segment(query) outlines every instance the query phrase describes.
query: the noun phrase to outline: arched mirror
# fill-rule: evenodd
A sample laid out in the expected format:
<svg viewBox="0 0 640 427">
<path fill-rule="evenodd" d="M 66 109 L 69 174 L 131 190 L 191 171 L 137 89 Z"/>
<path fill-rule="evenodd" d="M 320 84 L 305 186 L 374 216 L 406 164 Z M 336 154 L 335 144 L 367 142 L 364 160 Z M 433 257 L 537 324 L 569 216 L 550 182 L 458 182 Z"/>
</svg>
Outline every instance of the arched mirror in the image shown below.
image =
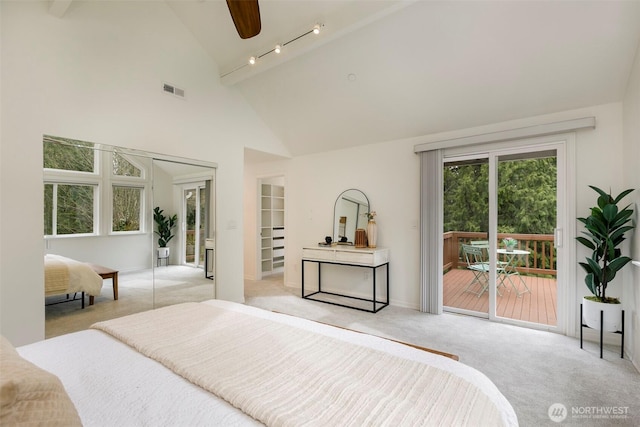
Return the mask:
<svg viewBox="0 0 640 427">
<path fill-rule="evenodd" d="M 362 191 L 355 189 L 350 189 L 341 193 L 336 200 L 334 210 L 334 225 L 333 240 L 339 244 L 352 244 L 355 240 L 355 231 L 359 228 L 366 228 L 367 220 L 366 213 L 369 212 L 369 202 L 367 197 Z"/>
</svg>

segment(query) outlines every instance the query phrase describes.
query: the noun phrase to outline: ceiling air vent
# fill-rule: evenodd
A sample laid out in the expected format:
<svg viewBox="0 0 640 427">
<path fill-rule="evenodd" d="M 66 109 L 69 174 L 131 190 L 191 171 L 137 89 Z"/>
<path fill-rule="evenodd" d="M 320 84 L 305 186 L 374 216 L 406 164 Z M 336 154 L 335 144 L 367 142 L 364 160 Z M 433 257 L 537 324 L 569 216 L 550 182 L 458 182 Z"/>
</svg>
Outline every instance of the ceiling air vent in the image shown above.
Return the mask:
<svg viewBox="0 0 640 427">
<path fill-rule="evenodd" d="M 184 98 L 185 96 L 185 91 L 172 85 L 167 83 L 163 83 L 163 91 L 179 97 Z"/>
</svg>

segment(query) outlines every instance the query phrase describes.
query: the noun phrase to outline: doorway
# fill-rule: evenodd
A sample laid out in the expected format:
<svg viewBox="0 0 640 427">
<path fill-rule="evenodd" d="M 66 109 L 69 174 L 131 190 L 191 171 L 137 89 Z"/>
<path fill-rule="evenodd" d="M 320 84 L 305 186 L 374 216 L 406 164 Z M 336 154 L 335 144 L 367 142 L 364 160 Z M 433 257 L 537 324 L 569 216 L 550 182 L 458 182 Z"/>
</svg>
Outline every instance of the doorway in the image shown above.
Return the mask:
<svg viewBox="0 0 640 427">
<path fill-rule="evenodd" d="M 182 196 L 183 204 L 182 208 L 184 221 L 182 226 L 183 232 L 182 241 L 184 242 L 183 255 L 183 263 L 189 265 L 196 267 L 204 266 L 207 207 L 206 186 L 205 182 L 185 184 L 182 189 Z"/>
<path fill-rule="evenodd" d="M 559 143 L 540 146 L 525 146 L 518 148 L 507 148 L 494 145 L 481 151 L 475 148 L 473 153 L 465 153 L 460 150 L 445 151 L 442 164 L 443 246 L 442 294 L 444 310 L 546 329 L 558 329 L 558 274 L 562 259 L 556 238 L 565 221 L 561 206 L 564 170 L 558 160 L 563 158 L 564 146 Z"/>
<path fill-rule="evenodd" d="M 284 175 L 258 179 L 259 208 L 258 217 L 258 265 L 261 278 L 277 274 L 283 274 L 285 262 L 285 194 Z"/>
</svg>

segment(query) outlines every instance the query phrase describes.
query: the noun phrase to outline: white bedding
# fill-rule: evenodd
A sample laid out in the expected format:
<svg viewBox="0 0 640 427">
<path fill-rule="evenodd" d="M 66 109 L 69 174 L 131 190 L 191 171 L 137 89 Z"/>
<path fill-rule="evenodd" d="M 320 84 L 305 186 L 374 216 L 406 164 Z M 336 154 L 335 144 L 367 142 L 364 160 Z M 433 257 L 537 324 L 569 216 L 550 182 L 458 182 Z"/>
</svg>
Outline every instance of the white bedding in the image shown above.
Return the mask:
<svg viewBox="0 0 640 427">
<path fill-rule="evenodd" d="M 254 425 L 258 423 L 230 405 L 168 370 L 156 362 L 141 355 L 126 345 L 97 330 L 88 330 L 21 347 L 17 350 L 22 356 L 59 377 L 75 404 L 85 426 L 160 425 Z M 357 344 L 378 349 L 401 357 L 426 363 L 448 371 L 464 378 L 478 387 L 491 399 L 502 414 L 504 425 L 517 425 L 517 418 L 510 404 L 489 379 L 478 371 L 454 360 L 379 338 L 262 310 L 252 307 L 216 300 L 212 300 L 205 303 L 287 324 Z"/>
<path fill-rule="evenodd" d="M 100 294 L 103 283 L 102 279 L 88 264 L 55 254 L 46 254 L 44 259 L 45 267 L 45 295 L 49 296 L 67 293 L 84 292 L 89 295 L 96 296 Z M 66 275 L 56 274 L 49 274 L 50 265 L 52 272 L 58 272 L 61 265 L 66 267 Z"/>
</svg>

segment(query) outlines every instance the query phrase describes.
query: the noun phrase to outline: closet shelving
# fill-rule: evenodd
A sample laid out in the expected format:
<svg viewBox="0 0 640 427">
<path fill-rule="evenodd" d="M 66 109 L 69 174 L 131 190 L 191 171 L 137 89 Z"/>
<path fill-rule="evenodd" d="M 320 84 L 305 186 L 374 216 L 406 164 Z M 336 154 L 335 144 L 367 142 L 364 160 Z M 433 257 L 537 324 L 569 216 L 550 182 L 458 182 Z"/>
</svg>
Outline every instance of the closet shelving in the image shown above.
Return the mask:
<svg viewBox="0 0 640 427">
<path fill-rule="evenodd" d="M 267 275 L 283 271 L 285 258 L 284 251 L 285 251 L 284 204 L 284 187 L 280 185 L 262 184 L 261 187 L 261 270 L 263 275 Z"/>
</svg>

